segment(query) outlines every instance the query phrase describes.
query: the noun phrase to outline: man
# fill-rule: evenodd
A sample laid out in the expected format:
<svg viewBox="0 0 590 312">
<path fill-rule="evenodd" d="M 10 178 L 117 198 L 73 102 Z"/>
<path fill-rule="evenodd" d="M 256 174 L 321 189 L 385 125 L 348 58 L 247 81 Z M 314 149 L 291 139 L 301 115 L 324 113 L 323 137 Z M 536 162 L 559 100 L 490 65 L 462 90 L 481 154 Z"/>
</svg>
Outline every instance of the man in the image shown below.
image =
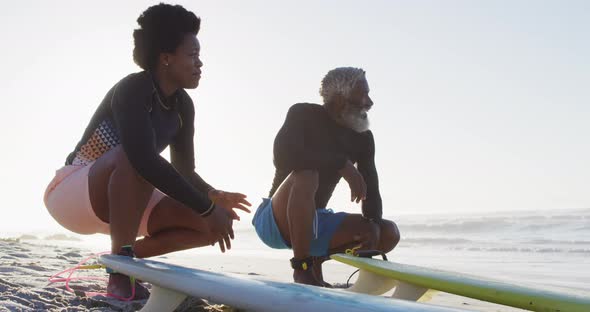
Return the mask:
<svg viewBox="0 0 590 312">
<path fill-rule="evenodd" d="M 330 287 L 323 281 L 321 265 L 332 254 L 354 247 L 369 250 L 391 251 L 399 242 L 400 236 L 396 223 L 382 219 L 382 205 L 374 159 L 375 152 L 373 135 L 369 128 L 368 112 L 373 105 L 364 71 L 358 68 L 345 67 L 332 70 L 324 77 L 320 91 L 324 105 L 302 103 L 293 105 L 289 110 L 285 121 L 274 140 L 274 162 L 276 171 L 269 199 L 264 199 L 252 221 L 259 236 L 264 243 L 273 248 L 292 248 L 294 253 L 291 263 L 294 281 L 298 283 Z M 326 207 L 335 187 L 342 177 L 347 181 L 351 190 L 351 201 L 358 203 L 362 200 L 362 214 L 335 213 Z"/>
</svg>

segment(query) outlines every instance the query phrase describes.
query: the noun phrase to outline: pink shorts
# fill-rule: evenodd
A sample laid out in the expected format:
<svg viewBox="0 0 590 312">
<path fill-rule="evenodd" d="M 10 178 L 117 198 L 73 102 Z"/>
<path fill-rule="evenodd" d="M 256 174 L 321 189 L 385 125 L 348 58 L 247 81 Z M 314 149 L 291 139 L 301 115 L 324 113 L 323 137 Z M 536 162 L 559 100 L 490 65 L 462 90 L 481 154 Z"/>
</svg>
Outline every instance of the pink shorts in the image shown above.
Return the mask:
<svg viewBox="0 0 590 312">
<path fill-rule="evenodd" d="M 65 228 L 73 232 L 80 234 L 93 234 L 100 233 L 110 235 L 110 229 L 109 224 L 97 217 L 91 205 L 88 187 L 88 174 L 90 169 L 94 162 L 84 166 L 79 166 L 67 165 L 56 171 L 56 175 L 49 184 L 44 195 L 44 201 L 47 208 L 52 217 L 61 225 Z M 142 217 L 139 228 L 138 236 L 148 236 L 147 223 L 150 215 L 153 209 L 165 195 L 155 188 Z"/>
</svg>

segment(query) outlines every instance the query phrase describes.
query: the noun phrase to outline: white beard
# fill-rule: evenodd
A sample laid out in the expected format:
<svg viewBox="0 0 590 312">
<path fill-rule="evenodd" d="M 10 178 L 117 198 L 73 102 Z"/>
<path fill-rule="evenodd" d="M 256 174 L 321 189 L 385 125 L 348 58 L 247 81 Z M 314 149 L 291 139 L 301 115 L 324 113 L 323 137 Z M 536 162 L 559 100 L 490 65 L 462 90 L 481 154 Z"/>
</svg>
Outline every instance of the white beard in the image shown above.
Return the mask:
<svg viewBox="0 0 590 312">
<path fill-rule="evenodd" d="M 370 123 L 366 108 L 361 110 L 355 109 L 345 108 L 340 117 L 340 123 L 345 126 L 359 133 L 364 132 L 370 129 Z"/>
</svg>

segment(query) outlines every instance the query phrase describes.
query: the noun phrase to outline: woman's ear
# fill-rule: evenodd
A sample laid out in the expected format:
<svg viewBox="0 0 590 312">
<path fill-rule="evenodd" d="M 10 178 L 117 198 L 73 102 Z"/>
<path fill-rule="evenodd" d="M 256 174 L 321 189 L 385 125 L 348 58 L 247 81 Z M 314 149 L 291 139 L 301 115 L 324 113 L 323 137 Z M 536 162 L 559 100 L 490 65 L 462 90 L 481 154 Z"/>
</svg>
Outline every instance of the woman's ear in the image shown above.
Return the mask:
<svg viewBox="0 0 590 312">
<path fill-rule="evenodd" d="M 159 63 L 165 67 L 169 66 L 170 62 L 170 54 L 168 53 L 160 53 L 159 58 Z"/>
</svg>

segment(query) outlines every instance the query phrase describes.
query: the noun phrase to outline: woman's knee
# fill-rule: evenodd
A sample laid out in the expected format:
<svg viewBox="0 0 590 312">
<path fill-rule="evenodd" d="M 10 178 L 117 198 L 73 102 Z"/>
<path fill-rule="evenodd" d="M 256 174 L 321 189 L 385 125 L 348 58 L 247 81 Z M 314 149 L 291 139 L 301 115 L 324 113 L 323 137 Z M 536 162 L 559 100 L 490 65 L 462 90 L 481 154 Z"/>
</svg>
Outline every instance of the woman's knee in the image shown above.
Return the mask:
<svg viewBox="0 0 590 312">
<path fill-rule="evenodd" d="M 120 145 L 104 154 L 91 165 L 88 174 L 88 188 L 91 205 L 96 215 L 106 223 L 109 219 L 110 211 L 111 192 L 111 188 L 120 189 L 124 188 L 128 195 L 137 196 L 148 201 L 155 187 L 149 183 L 138 174 L 129 161 L 121 145 Z"/>
<path fill-rule="evenodd" d="M 380 229 L 380 248 L 384 252 L 388 252 L 394 249 L 400 240 L 400 232 L 395 222 L 388 220 L 382 220 L 379 225 Z"/>
<path fill-rule="evenodd" d="M 153 186 L 142 177 L 132 164 L 122 146 L 122 145 L 115 147 L 113 151 L 112 158 L 114 170 L 115 171 L 121 174 L 132 182 L 134 182 L 141 186 L 145 187 L 147 191 L 153 189 Z"/>
<path fill-rule="evenodd" d="M 127 155 L 122 146 L 123 145 L 118 145 L 120 146 L 115 147 L 113 151 L 113 159 L 115 168 L 119 170 L 127 172 L 132 173 L 139 176 L 139 175 L 131 163 Z"/>
</svg>

